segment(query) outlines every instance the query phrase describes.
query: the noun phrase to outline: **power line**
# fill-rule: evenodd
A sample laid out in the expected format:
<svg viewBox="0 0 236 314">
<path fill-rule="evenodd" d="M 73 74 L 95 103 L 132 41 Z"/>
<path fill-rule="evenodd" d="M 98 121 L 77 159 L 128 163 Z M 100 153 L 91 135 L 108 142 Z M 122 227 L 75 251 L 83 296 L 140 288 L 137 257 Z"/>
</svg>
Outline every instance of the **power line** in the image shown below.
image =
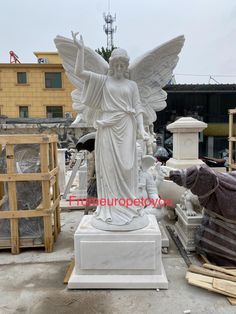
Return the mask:
<svg viewBox="0 0 236 314">
<path fill-rule="evenodd" d="M 218 75 L 202 74 L 189 74 L 179 73 L 175 73 L 175 75 L 182 76 L 193 76 L 206 77 L 210 77 L 208 76 L 213 77 L 236 77 L 236 75 L 230 75 L 232 74 L 224 75 Z"/>
</svg>

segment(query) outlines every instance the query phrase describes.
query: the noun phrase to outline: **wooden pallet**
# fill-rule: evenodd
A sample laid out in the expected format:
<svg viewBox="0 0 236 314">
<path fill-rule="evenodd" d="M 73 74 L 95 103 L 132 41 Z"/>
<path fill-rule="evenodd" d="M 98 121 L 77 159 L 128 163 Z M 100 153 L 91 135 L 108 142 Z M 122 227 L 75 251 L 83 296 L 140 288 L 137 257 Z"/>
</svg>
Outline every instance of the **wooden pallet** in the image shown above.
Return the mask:
<svg viewBox="0 0 236 314">
<path fill-rule="evenodd" d="M 0 248 L 11 248 L 11 252 L 14 254 L 18 254 L 23 247 L 33 247 L 44 246 L 46 252 L 52 252 L 53 248 L 53 244 L 56 240 L 61 228 L 60 223 L 60 210 L 59 206 L 60 202 L 60 197 L 58 183 L 57 143 L 58 139 L 56 135 L 49 135 L 45 134 L 39 135 L 34 135 L 23 134 L 19 135 L 0 135 L 0 153 L 2 154 L 2 147 L 5 147 L 6 170 L 5 173 L 0 175 L 0 215 L 0 219 L 10 219 L 10 235 L 9 239 L 0 239 Z M 17 144 L 38 144 L 40 152 L 40 172 L 36 173 L 18 173 L 15 169 L 16 162 L 14 150 Z M 20 181 L 28 182 L 35 181 L 41 182 L 42 190 L 42 200 L 40 204 L 36 209 L 30 210 L 17 209 L 17 194 L 16 183 Z M 19 235 L 19 219 L 24 218 L 29 218 L 31 217 L 42 217 L 43 221 L 43 243 L 39 245 L 34 243 L 34 239 L 21 239 Z M 4 186 L 8 188 L 9 202 L 9 209 L 2 211 L 1 207 L 6 200 L 6 195 L 4 195 Z"/>
<path fill-rule="evenodd" d="M 236 305 L 236 269 L 228 269 L 210 264 L 206 263 L 207 264 L 203 264 L 203 268 L 196 265 L 190 265 L 190 266 L 186 274 L 186 278 L 189 284 L 214 292 L 225 295 L 230 303 L 231 305 Z"/>
</svg>

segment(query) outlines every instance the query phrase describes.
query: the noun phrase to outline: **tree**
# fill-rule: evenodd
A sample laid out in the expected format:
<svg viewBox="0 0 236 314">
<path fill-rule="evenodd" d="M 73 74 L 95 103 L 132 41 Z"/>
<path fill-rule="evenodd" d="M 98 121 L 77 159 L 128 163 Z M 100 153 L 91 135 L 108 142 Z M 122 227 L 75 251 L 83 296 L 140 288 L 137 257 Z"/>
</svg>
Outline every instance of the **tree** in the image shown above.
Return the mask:
<svg viewBox="0 0 236 314">
<path fill-rule="evenodd" d="M 109 62 L 109 58 L 110 58 L 112 51 L 117 47 L 112 47 L 112 49 L 108 49 L 108 48 L 101 47 L 101 49 L 99 49 L 99 48 L 95 50 L 98 54 L 102 56 L 107 62 Z"/>
</svg>

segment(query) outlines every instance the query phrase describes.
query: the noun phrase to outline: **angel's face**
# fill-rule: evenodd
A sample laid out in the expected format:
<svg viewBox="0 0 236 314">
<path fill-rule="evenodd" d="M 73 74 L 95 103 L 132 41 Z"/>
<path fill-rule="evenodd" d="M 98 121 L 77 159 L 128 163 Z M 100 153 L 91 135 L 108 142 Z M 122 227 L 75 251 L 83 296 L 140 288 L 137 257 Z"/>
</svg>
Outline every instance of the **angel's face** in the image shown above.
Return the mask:
<svg viewBox="0 0 236 314">
<path fill-rule="evenodd" d="M 119 60 L 114 61 L 113 66 L 114 76 L 117 80 L 118 79 L 124 78 L 124 75 L 127 69 L 127 65 L 124 61 L 117 59 Z"/>
</svg>

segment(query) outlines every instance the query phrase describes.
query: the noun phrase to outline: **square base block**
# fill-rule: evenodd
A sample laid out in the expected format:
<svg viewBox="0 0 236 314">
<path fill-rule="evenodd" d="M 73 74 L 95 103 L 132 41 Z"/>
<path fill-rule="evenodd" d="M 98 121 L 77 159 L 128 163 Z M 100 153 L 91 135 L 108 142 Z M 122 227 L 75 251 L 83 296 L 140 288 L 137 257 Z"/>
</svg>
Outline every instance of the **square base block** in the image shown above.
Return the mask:
<svg viewBox="0 0 236 314">
<path fill-rule="evenodd" d="M 178 221 L 175 224 L 175 229 L 176 233 L 186 251 L 195 251 L 195 243 L 194 239 L 196 230 L 198 229 L 201 224 L 202 218 L 202 214 L 198 214 L 197 216 L 187 216 L 185 211 L 180 208 L 178 204 L 177 205 L 175 211 L 178 217 Z"/>
<path fill-rule="evenodd" d="M 149 220 L 149 225 L 143 229 L 132 231 L 122 232 L 116 231 L 106 231 L 95 229 L 91 224 L 92 215 L 85 215 L 75 233 L 74 239 L 75 243 L 75 267 L 68 283 L 68 289 L 167 289 L 168 283 L 162 263 L 161 256 L 161 233 L 155 217 L 151 215 L 148 216 Z"/>
</svg>

